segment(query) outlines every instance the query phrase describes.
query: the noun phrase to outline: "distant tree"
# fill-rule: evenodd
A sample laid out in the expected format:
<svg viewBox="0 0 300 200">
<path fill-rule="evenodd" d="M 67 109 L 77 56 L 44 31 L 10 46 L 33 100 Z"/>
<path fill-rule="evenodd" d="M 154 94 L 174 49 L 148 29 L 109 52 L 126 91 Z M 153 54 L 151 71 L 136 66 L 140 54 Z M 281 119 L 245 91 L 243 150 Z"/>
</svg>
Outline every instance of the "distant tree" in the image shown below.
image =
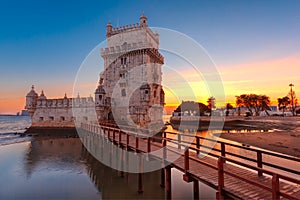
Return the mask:
<svg viewBox="0 0 300 200">
<path fill-rule="evenodd" d="M 226 106 L 226 116 L 230 115 L 229 114 L 229 110 L 234 108 L 233 107 L 230 103 L 227 103 Z"/>
<path fill-rule="evenodd" d="M 214 97 L 210 97 L 210 99 L 209 97 L 207 101 L 208 105 L 207 106 L 210 113 L 212 112 L 212 110 L 216 108 L 215 103 L 215 98 Z"/>
<path fill-rule="evenodd" d="M 269 107 L 270 103 L 270 99 L 269 97 L 265 95 L 249 94 L 243 94 L 239 96 L 236 96 L 236 105 L 239 107 L 246 107 L 251 115 L 254 115 L 259 116 L 262 111 L 265 111 L 269 116 L 268 110 L 272 110 Z"/>
<path fill-rule="evenodd" d="M 236 96 L 236 105 L 238 108 L 238 116 L 240 116 L 241 112 L 240 108 L 243 107 L 243 102 L 240 96 Z"/>
<path fill-rule="evenodd" d="M 270 102 L 270 98 L 268 96 L 264 95 L 259 95 L 259 99 L 258 100 L 260 104 L 260 108 L 261 110 L 260 109 L 259 113 L 256 113 L 257 117 L 260 113 L 260 112 L 261 112 L 265 111 L 268 116 L 269 116 L 268 110 L 269 111 L 271 111 L 270 106 L 269 108 Z"/>
<path fill-rule="evenodd" d="M 278 103 L 278 107 L 280 111 L 281 109 L 283 113 L 283 117 L 284 115 L 285 110 L 290 103 L 290 100 L 288 96 L 284 96 L 286 97 L 279 98 L 277 99 Z"/>
</svg>

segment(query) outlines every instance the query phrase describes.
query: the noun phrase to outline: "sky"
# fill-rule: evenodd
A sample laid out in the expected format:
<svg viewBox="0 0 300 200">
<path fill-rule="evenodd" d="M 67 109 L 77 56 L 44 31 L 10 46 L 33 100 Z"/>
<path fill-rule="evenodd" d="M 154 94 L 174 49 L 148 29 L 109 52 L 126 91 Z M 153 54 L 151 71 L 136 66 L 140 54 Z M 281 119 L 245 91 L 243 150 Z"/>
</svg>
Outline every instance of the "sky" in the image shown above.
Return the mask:
<svg viewBox="0 0 300 200">
<path fill-rule="evenodd" d="M 82 62 L 92 49 L 101 42 L 105 40 L 105 26 L 109 20 L 114 26 L 134 23 L 138 22 L 142 12 L 147 16 L 149 26 L 166 28 L 178 31 L 188 36 L 203 47 L 215 64 L 222 80 L 226 96 L 226 101 L 234 104 L 236 95 L 244 93 L 256 93 L 270 96 L 272 104 L 276 104 L 276 99 L 287 95 L 290 82 L 295 85 L 296 96 L 300 94 L 300 1 L 296 0 L 278 1 L 240 1 L 236 0 L 220 1 L 174 1 L 145 0 L 133 1 L 84 1 L 77 3 L 70 1 L 16 1 L 0 1 L 0 23 L 1 27 L 0 36 L 0 94 L 0 113 L 15 113 L 24 108 L 26 95 L 30 89 L 31 85 L 35 85 L 36 90 L 39 94 L 43 89 L 47 98 L 63 97 L 66 92 L 68 96 L 72 95 L 73 85 L 76 74 Z M 199 100 L 205 103 L 208 96 L 200 91 L 204 83 L 193 78 L 190 84 Z M 179 72 L 184 76 L 193 76 L 192 72 L 188 68 Z M 167 104 L 175 104 L 172 98 L 167 96 Z"/>
</svg>

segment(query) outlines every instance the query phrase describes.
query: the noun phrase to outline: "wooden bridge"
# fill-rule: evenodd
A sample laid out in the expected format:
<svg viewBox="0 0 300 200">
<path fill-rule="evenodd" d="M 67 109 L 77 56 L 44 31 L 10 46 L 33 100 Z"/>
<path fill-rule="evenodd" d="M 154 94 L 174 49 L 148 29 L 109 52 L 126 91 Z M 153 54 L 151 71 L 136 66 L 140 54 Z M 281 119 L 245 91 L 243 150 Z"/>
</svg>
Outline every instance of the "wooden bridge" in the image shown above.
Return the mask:
<svg viewBox="0 0 300 200">
<path fill-rule="evenodd" d="M 133 130 L 129 128 L 120 128 L 111 124 L 103 124 L 99 125 L 89 124 L 81 124 L 81 128 L 85 133 L 99 136 L 107 141 L 127 150 L 143 153 L 150 153 L 163 148 L 163 152 L 162 156 L 152 155 L 158 159 L 162 159 L 168 161 L 168 156 L 172 154 L 178 154 L 178 158 L 167 165 L 161 171 L 161 186 L 165 188 L 166 195 L 166 199 L 171 199 L 171 168 L 173 167 L 183 172 L 183 179 L 187 182 L 193 182 L 193 187 L 194 199 L 199 199 L 199 180 L 217 190 L 217 199 L 222 199 L 225 197 L 229 197 L 237 199 L 300 199 L 300 166 L 300 158 L 285 155 L 264 150 L 247 147 L 242 145 L 209 139 L 203 137 L 186 134 L 169 132 L 163 131 L 160 136 L 154 136 L 147 138 L 142 138 Z M 266 156 L 281 160 L 281 163 L 294 163 L 298 167 L 295 169 L 267 161 Z M 247 152 L 255 156 L 250 157 L 226 150 L 229 148 L 233 148 Z M 143 184 L 142 173 L 140 173 L 138 183 L 138 191 L 143 192 Z M 210 147 L 204 144 L 205 139 L 217 144 L 209 151 Z M 204 153 L 209 155 L 203 158 L 199 158 L 199 153 Z M 193 140 L 183 140 L 191 136 Z M 179 149 L 184 151 L 177 151 Z"/>
</svg>

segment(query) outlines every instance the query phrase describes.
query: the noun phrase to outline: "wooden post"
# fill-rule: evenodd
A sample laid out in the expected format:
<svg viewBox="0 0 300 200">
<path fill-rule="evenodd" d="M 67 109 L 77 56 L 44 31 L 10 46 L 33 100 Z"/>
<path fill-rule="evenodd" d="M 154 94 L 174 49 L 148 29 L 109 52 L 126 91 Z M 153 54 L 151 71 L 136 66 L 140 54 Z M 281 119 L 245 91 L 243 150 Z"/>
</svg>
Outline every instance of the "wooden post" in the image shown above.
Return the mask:
<svg viewBox="0 0 300 200">
<path fill-rule="evenodd" d="M 194 199 L 199 199 L 199 184 L 198 180 L 194 180 L 193 183 L 193 189 Z"/>
<path fill-rule="evenodd" d="M 178 149 L 181 149 L 181 135 L 178 131 L 177 135 L 178 137 Z"/>
<path fill-rule="evenodd" d="M 224 186 L 224 165 L 223 165 L 225 161 L 226 160 L 222 157 L 219 157 L 218 162 L 218 190 L 219 198 L 217 199 L 222 199 L 222 195 Z"/>
<path fill-rule="evenodd" d="M 160 186 L 163 188 L 165 188 L 165 170 L 163 167 L 161 170 L 161 181 Z"/>
<path fill-rule="evenodd" d="M 184 166 L 185 172 L 188 172 L 189 170 L 189 148 L 187 147 L 184 154 Z"/>
<path fill-rule="evenodd" d="M 109 140 L 110 138 L 110 130 L 105 128 L 105 130 L 108 130 L 108 136 L 107 136 Z"/>
<path fill-rule="evenodd" d="M 197 152 L 196 150 L 198 156 L 200 153 L 200 139 L 197 135 L 196 137 L 196 144 Z"/>
<path fill-rule="evenodd" d="M 262 168 L 262 152 L 261 151 L 257 151 L 257 166 L 258 168 Z M 258 176 L 262 176 L 263 174 L 262 170 L 258 170 Z"/>
<path fill-rule="evenodd" d="M 167 149 L 166 144 L 167 144 L 166 137 L 166 132 L 163 132 L 163 148 L 164 146 L 163 151 L 163 157 L 164 163 L 167 157 L 167 151 L 166 147 Z"/>
<path fill-rule="evenodd" d="M 113 140 L 111 141 L 115 142 L 115 130 L 113 128 Z"/>
<path fill-rule="evenodd" d="M 121 145 L 121 141 L 122 137 L 121 139 L 122 134 L 121 136 L 121 130 L 119 130 L 118 139 L 118 143 L 120 147 Z"/>
<path fill-rule="evenodd" d="M 280 199 L 280 191 L 279 182 L 279 178 L 277 174 L 273 174 L 272 179 L 272 198 L 273 200 L 277 200 Z"/>
<path fill-rule="evenodd" d="M 138 193 L 143 193 L 143 178 L 142 180 L 143 176 L 142 178 L 143 174 L 142 173 L 138 173 Z"/>
<path fill-rule="evenodd" d="M 221 145 L 221 156 L 224 157 L 225 157 L 225 152 L 226 154 L 225 147 L 225 143 L 222 142 Z"/>
<path fill-rule="evenodd" d="M 128 151 L 129 149 L 129 136 L 127 132 L 126 134 L 126 147 Z"/>
<path fill-rule="evenodd" d="M 139 137 L 136 136 L 136 148 L 135 146 L 136 150 L 135 148 L 136 152 L 138 152 L 139 144 Z"/>
<path fill-rule="evenodd" d="M 166 194 L 165 199 L 171 199 L 172 195 L 170 194 L 172 193 L 171 188 L 171 168 L 172 167 L 169 166 L 165 167 L 165 196 Z"/>
<path fill-rule="evenodd" d="M 151 141 L 149 136 L 147 139 L 147 151 L 148 153 L 151 152 Z"/>
</svg>

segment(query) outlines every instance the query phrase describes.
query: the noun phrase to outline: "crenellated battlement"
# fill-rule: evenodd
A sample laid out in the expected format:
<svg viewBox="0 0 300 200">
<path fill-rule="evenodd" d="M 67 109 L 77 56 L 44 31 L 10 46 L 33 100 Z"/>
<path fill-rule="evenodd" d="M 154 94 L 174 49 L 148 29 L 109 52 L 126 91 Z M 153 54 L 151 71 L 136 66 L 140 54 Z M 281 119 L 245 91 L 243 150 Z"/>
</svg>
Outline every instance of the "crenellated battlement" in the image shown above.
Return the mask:
<svg viewBox="0 0 300 200">
<path fill-rule="evenodd" d="M 113 27 L 107 31 L 107 34 L 111 35 L 110 36 L 126 31 L 134 29 L 142 28 L 142 25 L 141 25 L 137 23 L 135 24 L 131 24 L 123 26 L 115 27 Z"/>
<path fill-rule="evenodd" d="M 101 51 L 101 56 L 106 56 L 118 54 L 123 54 L 132 51 L 143 49 L 155 49 L 156 51 L 155 45 L 154 47 L 153 43 L 147 42 L 141 42 L 137 43 L 124 43 L 123 45 L 106 48 L 102 48 Z"/>
</svg>

